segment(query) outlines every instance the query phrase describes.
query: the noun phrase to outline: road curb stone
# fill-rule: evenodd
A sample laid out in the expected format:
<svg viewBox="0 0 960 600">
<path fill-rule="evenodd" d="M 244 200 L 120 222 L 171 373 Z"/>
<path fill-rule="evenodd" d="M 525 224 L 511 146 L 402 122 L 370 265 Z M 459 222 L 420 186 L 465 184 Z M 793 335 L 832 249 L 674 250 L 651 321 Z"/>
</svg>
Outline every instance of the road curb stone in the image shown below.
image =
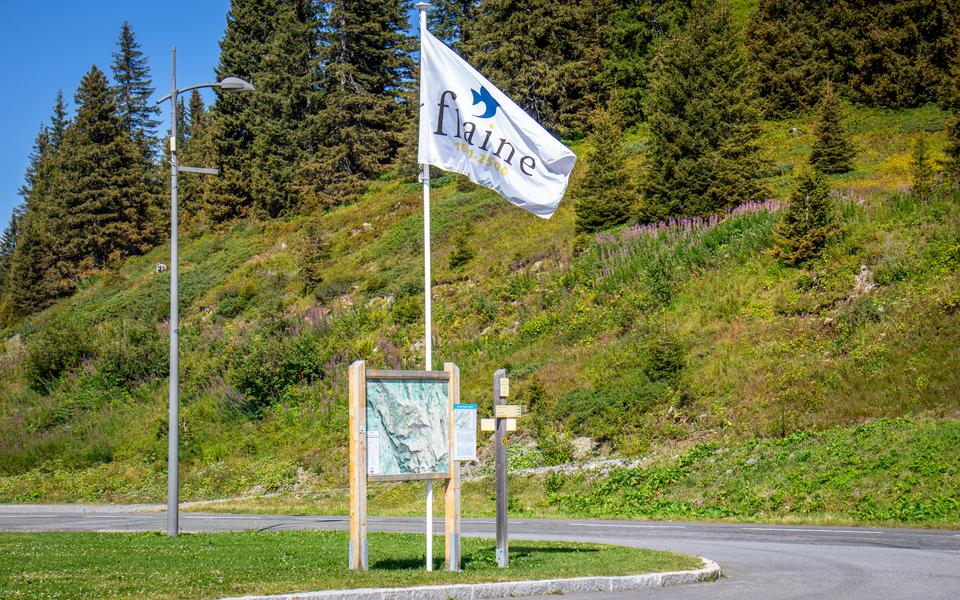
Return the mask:
<svg viewBox="0 0 960 600">
<path fill-rule="evenodd" d="M 274 595 L 253 595 L 225 598 L 220 600 L 449 600 L 482 600 L 523 596 L 610 591 L 625 591 L 648 588 L 667 587 L 717 580 L 721 575 L 721 568 L 715 561 L 700 557 L 704 564 L 700 569 L 621 576 L 607 576 L 483 583 L 424 586 L 401 588 L 373 588 L 330 590 Z"/>
</svg>

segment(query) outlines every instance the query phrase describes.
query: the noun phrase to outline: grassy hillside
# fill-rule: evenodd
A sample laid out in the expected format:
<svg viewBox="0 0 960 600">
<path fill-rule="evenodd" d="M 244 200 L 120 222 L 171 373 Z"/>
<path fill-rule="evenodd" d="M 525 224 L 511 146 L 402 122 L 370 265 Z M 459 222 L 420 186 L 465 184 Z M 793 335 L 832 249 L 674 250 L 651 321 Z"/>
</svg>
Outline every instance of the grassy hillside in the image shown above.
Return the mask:
<svg viewBox="0 0 960 600">
<path fill-rule="evenodd" d="M 449 175 L 434 179 L 435 359 L 461 365 L 463 397 L 490 413 L 489 380 L 495 368 L 508 368 L 517 397 L 533 411 L 513 441 L 519 466 L 539 466 L 613 454 L 669 465 L 705 449 L 736 454 L 798 440 L 811 459 L 789 463 L 816 489 L 814 473 L 831 468 L 830 435 L 853 436 L 862 424 L 892 418 L 908 452 L 872 466 L 871 476 L 839 491 L 817 510 L 789 500 L 745 510 L 686 511 L 658 502 L 623 503 L 622 513 L 604 507 L 594 485 L 636 498 L 639 489 L 667 490 L 642 486 L 643 475 L 608 476 L 530 486 L 529 507 L 578 513 L 743 516 L 752 511 L 781 516 L 835 514 L 854 519 L 960 522 L 956 506 L 928 513 L 893 510 L 899 497 L 924 502 L 958 487 L 956 470 L 938 470 L 939 487 L 890 488 L 927 446 L 956 433 L 960 393 L 960 198 L 947 195 L 920 204 L 908 194 L 910 144 L 920 131 L 939 149 L 946 115 L 934 107 L 899 112 L 852 109 L 848 123 L 859 151 L 856 171 L 833 179 L 843 233 L 809 269 L 783 268 L 769 254 L 779 201 L 752 204 L 717 219 L 628 228 L 592 239 L 574 239 L 570 201 L 549 222 L 535 218 L 486 191 Z M 422 363 L 422 221 L 419 186 L 396 178 L 375 182 L 360 202 L 317 217 L 325 242 L 320 259 L 305 259 L 307 218 L 247 223 L 182 241 L 182 481 L 185 500 L 272 492 L 313 493 L 345 487 L 346 366 L 361 357 L 376 366 L 411 367 Z M 163 246 L 112 271 L 84 281 L 78 294 L 8 332 L 0 365 L 0 491 L 1 500 L 160 500 L 164 494 L 166 450 L 166 312 L 169 277 L 153 269 L 169 252 Z M 766 124 L 770 187 L 785 195 L 791 170 L 810 153 L 813 117 Z M 772 470 L 757 469 L 750 482 L 703 474 L 718 486 L 701 486 L 685 472 L 659 484 L 688 486 L 669 502 L 698 506 L 754 507 L 725 494 L 723 485 L 748 486 L 767 502 L 784 484 Z M 466 235 L 473 258 L 451 269 L 454 237 Z M 637 172 L 643 169 L 644 131 L 637 131 L 628 142 Z M 319 272 L 323 282 L 307 290 L 303 269 Z M 383 493 L 407 498 L 414 488 L 396 485 Z M 880 498 L 877 511 L 861 510 L 863 496 Z"/>
</svg>

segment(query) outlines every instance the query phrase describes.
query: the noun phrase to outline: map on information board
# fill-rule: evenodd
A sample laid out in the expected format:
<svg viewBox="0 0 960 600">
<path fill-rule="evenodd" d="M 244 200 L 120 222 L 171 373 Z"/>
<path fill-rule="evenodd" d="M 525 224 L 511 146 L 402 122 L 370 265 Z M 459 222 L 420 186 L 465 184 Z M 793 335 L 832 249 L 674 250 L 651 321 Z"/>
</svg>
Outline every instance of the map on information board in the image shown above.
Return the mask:
<svg viewBox="0 0 960 600">
<path fill-rule="evenodd" d="M 366 384 L 367 466 L 368 476 L 402 476 L 447 473 L 449 469 L 449 393 L 447 381 L 438 380 L 382 379 L 369 378 Z"/>
</svg>

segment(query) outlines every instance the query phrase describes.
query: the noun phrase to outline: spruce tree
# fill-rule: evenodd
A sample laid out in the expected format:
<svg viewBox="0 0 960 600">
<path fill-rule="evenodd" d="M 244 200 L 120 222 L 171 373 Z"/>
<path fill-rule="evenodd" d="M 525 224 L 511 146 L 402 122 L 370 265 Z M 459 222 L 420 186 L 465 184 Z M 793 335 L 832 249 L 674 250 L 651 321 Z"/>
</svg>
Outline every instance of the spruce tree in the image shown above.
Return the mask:
<svg viewBox="0 0 960 600">
<path fill-rule="evenodd" d="M 826 177 L 819 170 L 809 167 L 801 167 L 794 176 L 794 188 L 780 222 L 774 232 L 775 241 L 774 254 L 782 263 L 792 266 L 799 265 L 818 256 L 827 242 L 836 233 L 836 225 L 833 214 L 829 183 Z"/>
<path fill-rule="evenodd" d="M 220 169 L 220 174 L 204 184 L 204 202 L 206 215 L 216 223 L 252 214 L 253 206 L 252 185 L 254 124 L 257 120 L 252 94 L 219 91 L 212 112 L 211 139 L 215 165 Z M 234 0 L 228 13 L 226 31 L 220 43 L 220 61 L 216 71 L 217 80 L 232 75 L 259 85 L 260 62 L 267 50 L 266 45 L 274 24 L 274 17 L 282 0 Z"/>
<path fill-rule="evenodd" d="M 834 18 L 836 11 L 827 3 L 817 0 L 762 0 L 749 21 L 745 42 L 757 67 L 760 94 L 770 114 L 778 115 L 813 108 L 818 102 L 822 90 L 820 83 L 829 78 L 842 79 L 841 67 L 830 51 L 833 36 L 838 30 Z"/>
<path fill-rule="evenodd" d="M 315 139 L 319 140 L 319 151 L 303 168 L 302 187 L 311 204 L 325 206 L 347 201 L 361 189 L 364 179 L 381 175 L 395 158 L 401 144 L 404 124 L 415 118 L 413 109 L 401 99 L 407 98 L 413 66 L 409 53 L 413 42 L 407 33 L 407 2 L 403 0 L 387 0 L 375 3 L 358 0 L 335 0 L 328 3 L 327 29 L 324 33 L 321 62 L 324 66 L 322 85 L 324 105 L 315 122 Z"/>
<path fill-rule="evenodd" d="M 58 179 L 55 164 L 58 154 L 50 134 L 62 126 L 63 112 L 57 107 L 62 107 L 62 98 L 59 94 L 50 126 L 40 126 L 25 178 L 25 183 L 20 190 L 24 202 L 15 214 L 15 227 L 12 221 L 10 234 L 13 239 L 7 241 L 6 249 L 9 253 L 5 266 L 2 305 L 3 321 L 25 316 L 44 308 L 65 291 L 60 278 L 54 267 L 60 243 L 65 235 L 70 235 L 56 218 L 55 203 Z"/>
<path fill-rule="evenodd" d="M 66 237 L 61 245 L 59 270 L 68 275 L 77 275 L 86 269 L 102 267 L 115 260 L 147 250 L 156 238 L 154 207 L 150 193 L 145 184 L 141 146 L 130 136 L 119 114 L 115 98 L 102 71 L 95 66 L 83 77 L 76 95 L 77 112 L 75 120 L 66 130 L 56 164 L 61 182 L 54 211 Z"/>
<path fill-rule="evenodd" d="M 319 110 L 318 39 L 320 28 L 318 3 L 308 0 L 235 0 L 228 15 L 226 32 L 220 43 L 221 51 L 217 77 L 236 76 L 250 81 L 258 88 L 255 94 L 219 93 L 210 118 L 210 143 L 214 161 L 221 170 L 220 176 L 204 183 L 204 200 L 209 218 L 219 222 L 252 214 L 257 208 L 262 215 L 273 216 L 296 209 L 299 203 L 299 172 L 304 157 L 313 153 L 317 141 L 310 135 L 315 116 Z"/>
<path fill-rule="evenodd" d="M 658 44 L 668 35 L 680 31 L 689 13 L 690 0 L 658 0 L 649 2 L 628 1 L 619 3 L 621 7 L 610 16 L 610 26 L 607 31 L 604 45 L 608 50 L 603 60 L 603 69 L 599 76 L 609 93 L 616 93 L 622 104 L 624 123 L 632 125 L 643 118 L 643 96 L 647 88 L 650 64 Z"/>
<path fill-rule="evenodd" d="M 432 34 L 456 51 L 461 52 L 463 48 L 469 44 L 470 25 L 476 18 L 479 6 L 479 0 L 434 0 L 428 12 L 428 25 Z"/>
<path fill-rule="evenodd" d="M 812 107 L 816 100 L 819 83 L 826 79 L 837 82 L 851 100 L 874 106 L 911 107 L 935 100 L 940 96 L 941 83 L 947 79 L 951 55 L 960 43 L 960 5 L 954 0 L 837 0 L 830 2 L 815 0 L 762 0 L 752 17 L 747 41 L 760 71 L 761 93 L 775 113 L 782 113 Z"/>
<path fill-rule="evenodd" d="M 815 131 L 816 139 L 813 145 L 810 163 L 824 173 L 831 174 L 848 172 L 853 169 L 852 161 L 855 154 L 855 150 L 846 132 L 842 116 L 840 103 L 834 92 L 833 84 L 827 81 L 823 87 L 822 99 L 819 105 L 820 118 Z"/>
<path fill-rule="evenodd" d="M 662 45 L 654 60 L 646 108 L 650 129 L 647 177 L 643 184 L 644 196 L 640 219 L 652 221 L 676 215 L 705 215 L 764 197 L 768 192 L 759 180 L 764 163 L 759 155 L 760 114 L 753 73 L 731 22 L 730 12 L 726 5 L 702 1 L 695 4 L 683 32 Z"/>
<path fill-rule="evenodd" d="M 54 153 L 58 150 L 62 141 L 65 130 L 69 123 L 69 119 L 67 113 L 67 105 L 63 98 L 62 90 L 58 90 L 51 119 L 51 124 L 47 127 L 47 131 L 51 148 Z"/>
<path fill-rule="evenodd" d="M 117 42 L 117 51 L 113 53 L 112 70 L 115 86 L 117 113 L 124 127 L 135 142 L 142 147 L 147 157 L 151 156 L 156 138 L 156 128 L 159 124 L 160 109 L 149 99 L 154 91 L 152 84 L 148 62 L 136 40 L 130 23 L 125 21 L 122 25 L 120 35 Z"/>
<path fill-rule="evenodd" d="M 958 54 L 953 69 L 953 76 L 947 87 L 946 96 L 946 104 L 951 113 L 947 126 L 947 142 L 945 150 L 946 154 L 942 163 L 942 167 L 947 180 L 955 186 L 960 188 L 960 54 Z"/>
<path fill-rule="evenodd" d="M 585 132 L 592 109 L 606 99 L 601 79 L 597 76 L 607 55 L 605 44 L 611 18 L 619 6 L 614 0 L 599 0 L 589 3 L 567 2 L 556 0 L 520 3 L 515 0 L 490 0 L 480 3 L 475 20 L 466 28 L 467 38 L 464 51 L 475 67 L 547 129 L 564 135 Z"/>
<path fill-rule="evenodd" d="M 934 187 L 934 175 L 932 162 L 926 142 L 925 136 L 922 132 L 915 140 L 913 150 L 911 163 L 912 185 L 912 190 L 915 197 L 920 200 L 925 202 L 929 200 Z"/>
<path fill-rule="evenodd" d="M 266 40 L 265 51 L 257 72 L 258 91 L 252 99 L 255 115 L 251 150 L 253 162 L 251 178 L 253 196 L 261 213 L 273 217 L 296 210 L 299 205 L 297 186 L 301 163 L 316 150 L 316 141 L 309 136 L 308 122 L 320 110 L 318 63 L 318 39 L 320 27 L 316 6 L 311 0 L 285 0 L 278 7 L 273 26 Z"/>
<path fill-rule="evenodd" d="M 213 165 L 211 142 L 207 128 L 209 117 L 200 93 L 194 89 L 183 115 L 183 124 L 184 138 L 178 156 L 179 163 L 183 165 L 204 167 Z M 179 221 L 186 230 L 193 229 L 203 221 L 203 186 L 209 184 L 208 177 L 187 174 L 179 179 Z"/>
<path fill-rule="evenodd" d="M 853 60 L 848 63 L 847 81 L 854 100 L 867 104 L 894 107 L 913 107 L 938 98 L 942 82 L 948 78 L 952 59 L 960 42 L 960 5 L 954 0 L 841 0 L 848 10 L 847 33 L 848 47 L 844 48 Z"/>
<path fill-rule="evenodd" d="M 11 216 L 9 224 L 0 235 L 0 290 L 2 295 L 7 289 L 7 277 L 10 270 L 11 260 L 16 249 L 17 243 L 22 227 L 23 218 L 26 211 L 26 205 L 23 202 L 15 207 Z M 4 298 L 0 296 L 0 304 Z"/>
<path fill-rule="evenodd" d="M 56 245 L 55 233 L 44 213 L 28 211 L 19 226 L 16 248 L 12 254 L 4 288 L 5 292 L 4 303 L 5 319 L 24 317 L 46 308 L 58 297 L 70 288 L 59 278 L 55 266 L 56 258 L 52 252 Z"/>
<path fill-rule="evenodd" d="M 632 215 L 636 198 L 626 166 L 627 155 L 624 148 L 624 138 L 618 113 L 614 110 L 597 109 L 591 120 L 592 132 L 588 138 L 590 149 L 587 153 L 588 170 L 574 191 L 576 218 L 576 233 L 592 233 L 627 222 Z"/>
</svg>

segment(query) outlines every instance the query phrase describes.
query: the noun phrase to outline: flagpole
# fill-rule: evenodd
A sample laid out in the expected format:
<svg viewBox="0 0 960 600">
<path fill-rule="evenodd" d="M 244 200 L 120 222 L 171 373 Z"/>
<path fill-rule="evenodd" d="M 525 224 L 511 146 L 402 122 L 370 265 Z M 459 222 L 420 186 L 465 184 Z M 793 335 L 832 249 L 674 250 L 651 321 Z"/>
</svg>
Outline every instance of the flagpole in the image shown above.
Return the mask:
<svg viewBox="0 0 960 600">
<path fill-rule="evenodd" d="M 424 236 L 424 264 L 425 272 L 424 276 L 425 334 L 425 370 L 432 371 L 432 309 L 431 286 L 431 255 L 430 232 L 430 170 L 428 164 L 421 164 L 421 180 L 423 184 Z M 425 562 L 427 571 L 433 571 L 433 481 L 428 479 L 426 483 L 426 539 Z M 426 2 L 420 2 L 415 5 L 419 12 L 421 51 L 420 58 L 421 68 L 420 97 L 421 111 L 424 102 L 422 81 L 423 77 L 422 61 L 423 34 L 427 29 L 427 11 L 431 5 Z"/>
</svg>

